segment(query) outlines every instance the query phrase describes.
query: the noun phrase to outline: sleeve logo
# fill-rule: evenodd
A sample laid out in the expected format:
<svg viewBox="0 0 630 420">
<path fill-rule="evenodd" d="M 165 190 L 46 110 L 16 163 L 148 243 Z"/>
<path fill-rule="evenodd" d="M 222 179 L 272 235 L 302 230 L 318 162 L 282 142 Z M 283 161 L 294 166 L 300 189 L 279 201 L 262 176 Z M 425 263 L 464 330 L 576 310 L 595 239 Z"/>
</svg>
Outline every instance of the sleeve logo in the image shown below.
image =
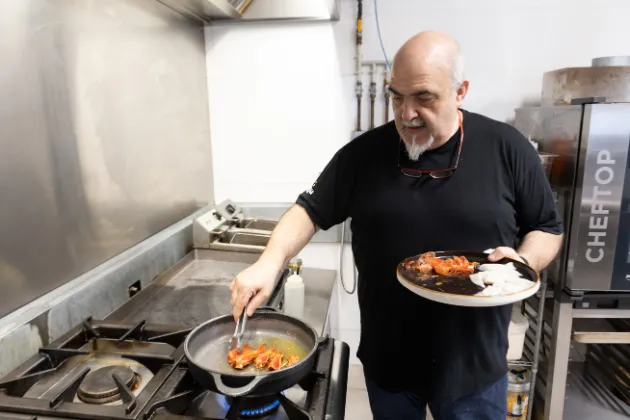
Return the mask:
<svg viewBox="0 0 630 420">
<path fill-rule="evenodd" d="M 305 191 L 306 193 L 310 195 L 314 194 L 314 188 L 317 183 L 317 182 L 318 181 L 314 182 L 310 188 Z"/>
</svg>

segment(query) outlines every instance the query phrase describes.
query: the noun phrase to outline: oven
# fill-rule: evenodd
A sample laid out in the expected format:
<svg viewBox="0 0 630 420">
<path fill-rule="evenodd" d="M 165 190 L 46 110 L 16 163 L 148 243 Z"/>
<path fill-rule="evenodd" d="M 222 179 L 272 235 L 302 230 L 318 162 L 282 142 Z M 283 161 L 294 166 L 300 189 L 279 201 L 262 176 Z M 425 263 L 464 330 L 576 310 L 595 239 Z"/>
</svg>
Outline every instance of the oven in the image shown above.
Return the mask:
<svg viewBox="0 0 630 420">
<path fill-rule="evenodd" d="M 546 73 L 543 79 L 542 106 L 516 109 L 515 125 L 549 162 L 548 175 L 565 227 L 565 237 L 562 251 L 548 269 L 551 280 L 571 293 L 598 291 L 624 292 L 630 290 L 630 116 L 630 67 L 609 67 L 595 65 L 591 67 L 562 69 Z"/>
</svg>

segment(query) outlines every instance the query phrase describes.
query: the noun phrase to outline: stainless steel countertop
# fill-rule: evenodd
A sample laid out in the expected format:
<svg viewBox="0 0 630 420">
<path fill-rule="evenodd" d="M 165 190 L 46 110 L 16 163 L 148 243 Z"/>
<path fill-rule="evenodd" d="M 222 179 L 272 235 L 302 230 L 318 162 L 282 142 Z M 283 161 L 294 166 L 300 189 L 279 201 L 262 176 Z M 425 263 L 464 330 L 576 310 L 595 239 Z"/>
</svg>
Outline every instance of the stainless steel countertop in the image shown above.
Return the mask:
<svg viewBox="0 0 630 420">
<path fill-rule="evenodd" d="M 195 250 L 159 277 L 147 287 L 107 317 L 106 319 L 134 323 L 145 320 L 149 323 L 181 325 L 183 327 L 194 327 L 205 321 L 231 312 L 229 284 L 235 275 L 256 261 L 258 255 L 246 253 L 205 250 Z M 328 270 L 303 267 L 300 274 L 303 278 L 305 286 L 305 303 L 303 320 L 309 324 L 321 335 L 328 332 L 331 301 L 334 290 L 336 274 L 335 270 Z"/>
<path fill-rule="evenodd" d="M 331 302 L 335 285 L 336 273 L 334 270 L 326 270 L 320 269 L 304 268 L 300 273 L 305 285 L 305 303 L 303 320 L 311 325 L 321 335 L 328 331 L 330 320 L 329 321 Z"/>
</svg>

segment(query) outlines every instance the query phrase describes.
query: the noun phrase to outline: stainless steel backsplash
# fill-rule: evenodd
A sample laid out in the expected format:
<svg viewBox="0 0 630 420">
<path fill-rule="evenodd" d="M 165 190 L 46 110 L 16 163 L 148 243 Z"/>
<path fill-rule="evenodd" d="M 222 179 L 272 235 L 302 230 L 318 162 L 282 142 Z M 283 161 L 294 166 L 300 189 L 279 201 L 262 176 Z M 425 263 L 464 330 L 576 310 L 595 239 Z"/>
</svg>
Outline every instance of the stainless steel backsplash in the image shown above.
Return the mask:
<svg viewBox="0 0 630 420">
<path fill-rule="evenodd" d="M 213 180 L 208 109 L 204 39 L 202 29 L 155 0 L 1 0 L 0 5 L 0 288 L 0 317 L 72 279 L 193 212 L 200 203 L 213 203 Z"/>
</svg>

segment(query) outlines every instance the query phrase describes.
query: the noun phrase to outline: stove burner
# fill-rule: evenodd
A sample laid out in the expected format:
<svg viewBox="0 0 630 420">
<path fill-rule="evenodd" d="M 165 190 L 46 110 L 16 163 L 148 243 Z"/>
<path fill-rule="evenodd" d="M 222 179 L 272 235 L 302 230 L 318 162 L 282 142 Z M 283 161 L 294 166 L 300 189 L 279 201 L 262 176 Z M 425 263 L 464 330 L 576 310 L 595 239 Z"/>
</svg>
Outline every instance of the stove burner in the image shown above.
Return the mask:
<svg viewBox="0 0 630 420">
<path fill-rule="evenodd" d="M 275 411 L 281 405 L 277 395 L 267 395 L 269 396 L 257 397 L 242 397 L 237 399 L 233 399 L 224 397 L 225 406 L 228 407 L 234 404 L 238 404 L 238 418 L 253 418 L 262 417 Z"/>
<path fill-rule="evenodd" d="M 256 408 L 242 409 L 239 414 L 239 417 L 244 418 L 252 418 L 261 417 L 269 414 L 274 411 L 278 408 L 280 404 L 279 399 L 272 402 L 262 406 Z"/>
<path fill-rule="evenodd" d="M 130 389 L 134 389 L 140 380 L 138 376 L 130 367 L 118 365 L 116 366 L 106 366 L 90 372 L 80 384 L 77 395 L 83 402 L 93 404 L 105 404 L 117 401 L 121 399 L 121 392 L 116 383 L 112 375 L 116 374 L 124 385 Z"/>
</svg>

